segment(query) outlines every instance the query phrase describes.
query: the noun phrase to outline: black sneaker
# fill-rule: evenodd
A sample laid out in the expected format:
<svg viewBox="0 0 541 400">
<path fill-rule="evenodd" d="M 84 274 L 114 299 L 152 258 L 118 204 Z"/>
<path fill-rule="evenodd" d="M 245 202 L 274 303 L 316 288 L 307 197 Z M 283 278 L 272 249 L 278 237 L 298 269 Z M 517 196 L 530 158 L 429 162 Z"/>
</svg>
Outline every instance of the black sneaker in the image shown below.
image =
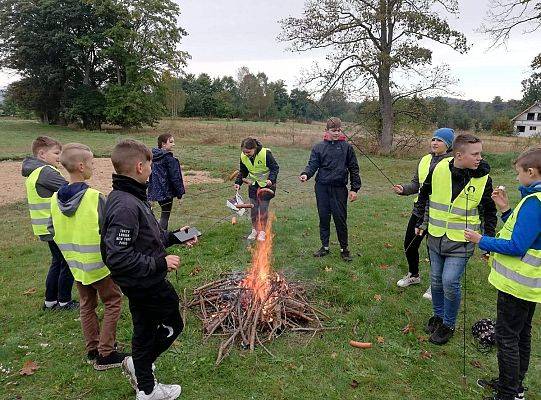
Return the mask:
<svg viewBox="0 0 541 400">
<path fill-rule="evenodd" d="M 96 349 L 89 351 L 87 354 L 87 363 L 91 365 L 95 365 L 97 358 L 99 355 L 99 353 L 97 349 Z"/>
<path fill-rule="evenodd" d="M 77 310 L 79 309 L 79 302 L 74 300 L 70 300 L 69 302 L 64 305 L 58 305 L 58 310 L 66 311 Z"/>
<path fill-rule="evenodd" d="M 51 311 L 58 310 L 59 305 L 56 303 L 52 306 L 46 306 L 44 302 L 42 309 L 44 311 Z"/>
<path fill-rule="evenodd" d="M 121 366 L 123 361 L 129 354 L 113 351 L 109 355 L 105 356 L 98 355 L 94 367 L 95 369 L 100 371 Z"/>
<path fill-rule="evenodd" d="M 444 324 L 441 324 L 432 334 L 429 339 L 430 342 L 437 345 L 442 345 L 447 343 L 453 335 L 454 333 L 454 328 L 449 327 Z"/>
<path fill-rule="evenodd" d="M 432 316 L 429 320 L 425 328 L 425 333 L 431 334 L 435 332 L 438 327 L 443 324 L 443 319 L 440 317 L 436 316 Z"/>
<path fill-rule="evenodd" d="M 495 379 L 478 379 L 477 381 L 477 385 L 482 388 L 485 389 L 495 391 L 497 388 L 498 382 L 498 378 L 493 378 Z"/>
<path fill-rule="evenodd" d="M 329 249 L 322 246 L 319 250 L 314 253 L 313 254 L 314 257 L 323 257 L 329 254 Z"/>
<path fill-rule="evenodd" d="M 340 254 L 342 259 L 347 262 L 349 262 L 353 261 L 353 258 L 352 258 L 348 249 L 342 249 Z"/>
</svg>

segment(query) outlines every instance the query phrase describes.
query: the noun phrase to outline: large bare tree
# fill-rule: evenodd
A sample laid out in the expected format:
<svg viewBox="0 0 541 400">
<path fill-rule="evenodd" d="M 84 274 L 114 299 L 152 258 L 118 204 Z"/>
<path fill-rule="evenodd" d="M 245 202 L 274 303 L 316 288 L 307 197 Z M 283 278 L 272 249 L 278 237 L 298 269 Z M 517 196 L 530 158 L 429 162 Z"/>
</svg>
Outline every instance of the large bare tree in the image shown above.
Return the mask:
<svg viewBox="0 0 541 400">
<path fill-rule="evenodd" d="M 342 89 L 355 88 L 359 92 L 379 94 L 381 122 L 381 133 L 378 139 L 380 152 L 387 155 L 393 148 L 393 103 L 402 98 L 447 86 L 450 82 L 446 67 L 430 68 L 432 61 L 432 51 L 426 47 L 426 42 L 433 41 L 447 46 L 462 53 L 468 50 L 465 36 L 452 28 L 439 13 L 458 14 L 458 5 L 456 0 L 441 1 L 437 0 L 307 0 L 302 17 L 291 17 L 281 21 L 283 32 L 278 39 L 291 42 L 291 50 L 300 52 L 317 49 L 329 49 L 325 62 L 320 63 L 306 76 L 305 83 L 314 84 L 324 93 L 339 85 Z"/>
</svg>

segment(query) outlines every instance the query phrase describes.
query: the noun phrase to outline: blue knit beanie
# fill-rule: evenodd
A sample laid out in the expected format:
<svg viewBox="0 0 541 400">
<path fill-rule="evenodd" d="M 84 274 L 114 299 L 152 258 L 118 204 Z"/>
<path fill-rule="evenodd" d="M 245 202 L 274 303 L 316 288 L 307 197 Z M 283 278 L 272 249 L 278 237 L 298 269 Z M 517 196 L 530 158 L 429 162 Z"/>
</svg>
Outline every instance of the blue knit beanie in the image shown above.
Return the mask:
<svg viewBox="0 0 541 400">
<path fill-rule="evenodd" d="M 448 149 L 451 149 L 453 144 L 454 138 L 455 133 L 453 129 L 449 128 L 438 128 L 433 134 L 433 138 L 436 138 L 442 141 L 446 144 Z"/>
</svg>

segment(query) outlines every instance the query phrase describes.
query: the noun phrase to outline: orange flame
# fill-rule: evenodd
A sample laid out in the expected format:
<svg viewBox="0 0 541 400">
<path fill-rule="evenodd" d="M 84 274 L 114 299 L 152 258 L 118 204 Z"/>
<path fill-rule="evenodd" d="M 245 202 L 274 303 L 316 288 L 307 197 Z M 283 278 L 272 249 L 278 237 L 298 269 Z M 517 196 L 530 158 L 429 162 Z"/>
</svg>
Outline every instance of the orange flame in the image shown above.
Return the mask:
<svg viewBox="0 0 541 400">
<path fill-rule="evenodd" d="M 265 230 L 266 237 L 265 241 L 257 241 L 255 249 L 252 253 L 252 264 L 247 276 L 243 281 L 242 286 L 253 289 L 254 295 L 254 300 L 258 300 L 262 302 L 266 301 L 271 285 L 270 285 L 272 270 L 271 262 L 273 237 L 272 232 L 272 223 L 274 219 L 274 215 L 269 213 L 268 221 Z"/>
</svg>

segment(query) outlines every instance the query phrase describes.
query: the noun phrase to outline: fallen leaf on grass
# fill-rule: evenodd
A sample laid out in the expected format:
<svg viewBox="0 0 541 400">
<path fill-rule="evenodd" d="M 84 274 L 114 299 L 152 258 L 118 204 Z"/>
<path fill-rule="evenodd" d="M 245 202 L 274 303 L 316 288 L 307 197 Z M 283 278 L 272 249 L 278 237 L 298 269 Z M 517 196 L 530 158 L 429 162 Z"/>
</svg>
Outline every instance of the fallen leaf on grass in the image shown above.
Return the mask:
<svg viewBox="0 0 541 400">
<path fill-rule="evenodd" d="M 331 272 L 332 270 L 332 268 L 330 267 L 325 267 L 325 272 Z"/>
<path fill-rule="evenodd" d="M 410 323 L 409 323 L 402 329 L 402 333 L 405 334 L 407 334 L 415 331 L 415 327 Z"/>
<path fill-rule="evenodd" d="M 19 371 L 20 375 L 25 376 L 33 375 L 35 372 L 39 367 L 37 364 L 30 360 L 29 360 L 24 363 L 24 364 L 21 370 Z"/>
<path fill-rule="evenodd" d="M 332 353 L 331 354 L 331 358 L 336 359 L 337 358 L 337 354 L 338 353 L 334 352 Z"/>
<path fill-rule="evenodd" d="M 37 291 L 38 290 L 34 287 L 33 287 L 31 288 L 30 288 L 23 292 L 23 295 L 31 295 L 36 293 Z"/>
<path fill-rule="evenodd" d="M 393 246 L 392 244 L 386 242 L 385 244 L 384 242 L 384 247 L 389 249 L 390 248 L 394 247 Z"/>
<path fill-rule="evenodd" d="M 358 281 L 358 279 L 359 279 L 357 275 L 351 275 L 351 280 L 354 282 Z"/>
<path fill-rule="evenodd" d="M 482 368 L 482 365 L 480 361 L 478 360 L 473 360 L 469 363 L 473 366 L 477 368 Z"/>
<path fill-rule="evenodd" d="M 350 383 L 350 387 L 354 389 L 358 387 L 359 386 L 359 382 L 354 379 L 354 381 L 353 379 Z"/>
<path fill-rule="evenodd" d="M 432 354 L 429 352 L 425 350 L 422 350 L 420 353 L 420 358 L 423 359 L 430 359 L 432 358 Z"/>
<path fill-rule="evenodd" d="M 389 265 L 387 264 L 380 264 L 379 267 L 381 270 L 385 270 L 389 269 Z"/>
<path fill-rule="evenodd" d="M 418 341 L 421 343 L 426 342 L 428 340 L 428 336 L 424 335 L 421 335 L 417 336 Z"/>
<path fill-rule="evenodd" d="M 199 274 L 201 272 L 201 268 L 202 267 L 198 266 L 196 267 L 191 271 L 189 275 L 191 276 L 195 276 Z"/>
<path fill-rule="evenodd" d="M 374 300 L 378 302 L 380 302 L 382 300 L 382 296 L 379 294 L 375 294 L 374 296 Z"/>
<path fill-rule="evenodd" d="M 377 336 L 376 340 L 379 344 L 383 344 L 385 343 L 385 339 L 381 336 Z"/>
</svg>

